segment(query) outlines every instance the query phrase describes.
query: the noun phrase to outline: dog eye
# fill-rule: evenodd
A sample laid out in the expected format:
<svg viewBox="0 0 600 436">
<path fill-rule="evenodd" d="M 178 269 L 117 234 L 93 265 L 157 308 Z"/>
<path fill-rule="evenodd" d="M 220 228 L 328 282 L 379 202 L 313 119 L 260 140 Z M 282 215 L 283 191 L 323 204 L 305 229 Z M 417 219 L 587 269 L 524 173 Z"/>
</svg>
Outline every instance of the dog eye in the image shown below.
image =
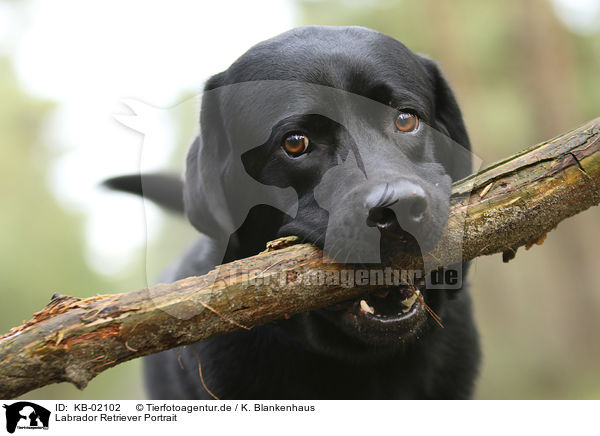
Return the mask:
<svg viewBox="0 0 600 436">
<path fill-rule="evenodd" d="M 419 122 L 418 118 L 415 114 L 408 112 L 400 112 L 397 117 L 395 121 L 395 125 L 398 130 L 402 132 L 411 132 L 416 130 L 418 126 Z"/>
<path fill-rule="evenodd" d="M 301 134 L 294 134 L 289 136 L 284 140 L 283 145 L 284 150 L 290 155 L 294 157 L 297 157 L 305 153 L 308 148 L 309 143 L 309 139 L 305 136 Z"/>
</svg>

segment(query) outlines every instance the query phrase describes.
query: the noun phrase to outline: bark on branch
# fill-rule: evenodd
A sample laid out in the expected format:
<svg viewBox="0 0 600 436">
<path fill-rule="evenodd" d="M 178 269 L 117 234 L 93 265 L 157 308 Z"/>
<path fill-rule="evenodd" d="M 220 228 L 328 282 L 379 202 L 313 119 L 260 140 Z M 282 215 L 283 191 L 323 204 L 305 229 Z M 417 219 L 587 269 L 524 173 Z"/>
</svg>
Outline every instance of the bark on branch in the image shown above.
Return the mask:
<svg viewBox="0 0 600 436">
<path fill-rule="evenodd" d="M 11 398 L 51 383 L 67 381 L 82 389 L 97 374 L 124 361 L 244 328 L 347 300 L 373 290 L 375 286 L 364 286 L 348 289 L 338 286 L 307 284 L 304 277 L 317 271 L 346 270 L 348 266 L 323 262 L 321 250 L 311 245 L 301 244 L 280 247 L 276 244 L 264 253 L 221 266 L 201 277 L 194 277 L 133 292 L 84 298 L 54 296 L 50 303 L 25 324 L 0 337 L 0 398 Z M 513 257 L 518 247 L 538 242 L 561 221 L 600 202 L 600 117 L 575 130 L 526 150 L 456 183 L 453 188 L 450 218 L 445 234 L 430 258 L 444 265 L 485 255 L 502 252 L 506 261 Z M 419 259 L 399 258 L 392 267 L 399 269 L 410 269 L 421 264 Z M 267 284 L 259 286 L 247 281 L 248 274 L 256 274 Z M 286 284 L 279 283 L 284 276 Z"/>
</svg>

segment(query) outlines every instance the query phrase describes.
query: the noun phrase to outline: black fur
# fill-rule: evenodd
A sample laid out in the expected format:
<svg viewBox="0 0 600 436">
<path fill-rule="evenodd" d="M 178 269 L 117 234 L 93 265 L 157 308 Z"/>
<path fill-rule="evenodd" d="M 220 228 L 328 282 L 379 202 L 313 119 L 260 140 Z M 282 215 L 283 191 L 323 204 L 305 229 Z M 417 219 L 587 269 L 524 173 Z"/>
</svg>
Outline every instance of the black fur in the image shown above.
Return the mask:
<svg viewBox="0 0 600 436">
<path fill-rule="evenodd" d="M 350 197 L 317 193 L 328 171 L 353 154 L 362 173 L 371 175 L 351 194 L 367 203 L 370 211 L 383 209 L 368 198 L 376 198 L 380 189 L 390 189 L 407 207 L 393 210 L 403 230 L 410 200 L 401 196 L 406 189 L 422 192 L 425 214 L 407 216 L 416 223 L 408 236 L 399 229 L 381 231 L 381 254 L 389 255 L 404 241 L 407 248 L 415 238 L 422 248 L 434 243 L 446 223 L 450 183 L 469 174 L 471 163 L 467 153 L 458 153 L 442 140 L 433 140 L 423 132 L 410 136 L 393 131 L 394 119 L 385 111 L 369 110 L 366 117 L 345 106 L 344 124 L 314 112 L 305 95 L 292 89 L 276 97 L 262 94 L 260 86 L 235 95 L 226 88 L 241 83 L 273 80 L 316 84 L 356 94 L 384 105 L 393 113 L 402 108 L 418 114 L 420 121 L 469 150 L 469 141 L 458 106 L 450 89 L 433 61 L 418 55 L 388 36 L 361 27 L 307 27 L 293 30 L 254 46 L 227 70 L 212 77 L 206 85 L 201 114 L 201 134 L 189 151 L 184 191 L 185 211 L 191 223 L 205 234 L 187 252 L 164 280 L 204 274 L 216 265 L 259 253 L 269 240 L 290 234 L 324 247 L 326 231 L 341 218 L 350 229 L 365 222 Z M 370 324 L 348 323 L 338 311 L 325 309 L 302 314 L 287 320 L 233 333 L 148 357 L 144 368 L 150 396 L 159 399 L 211 398 L 198 377 L 199 358 L 207 387 L 221 399 L 414 398 L 469 398 L 472 392 L 479 361 L 479 347 L 468 294 L 464 288 L 460 291 L 423 291 L 428 305 L 443 319 L 443 329 L 430 317 L 409 333 L 403 326 L 372 328 Z M 268 186 L 294 188 L 298 195 L 298 211 L 295 218 L 270 205 L 254 205 L 239 228 L 235 223 L 226 226 L 207 199 L 217 188 L 224 210 L 230 210 L 235 177 L 229 175 L 237 153 L 250 177 Z M 306 132 L 315 147 L 304 160 L 292 159 L 281 150 L 281 137 L 290 130 Z M 267 128 L 269 138 L 250 150 L 235 150 L 235 128 L 246 133 Z M 274 124 L 267 114 L 280 112 L 277 104 L 296 106 L 301 114 Z M 351 253 L 353 248 L 344 246 L 348 237 L 342 232 L 335 244 Z M 399 137 L 406 149 L 389 146 Z M 359 130 L 348 131 L 356 123 L 362 123 Z M 208 185 L 219 178 L 219 185 Z"/>
</svg>

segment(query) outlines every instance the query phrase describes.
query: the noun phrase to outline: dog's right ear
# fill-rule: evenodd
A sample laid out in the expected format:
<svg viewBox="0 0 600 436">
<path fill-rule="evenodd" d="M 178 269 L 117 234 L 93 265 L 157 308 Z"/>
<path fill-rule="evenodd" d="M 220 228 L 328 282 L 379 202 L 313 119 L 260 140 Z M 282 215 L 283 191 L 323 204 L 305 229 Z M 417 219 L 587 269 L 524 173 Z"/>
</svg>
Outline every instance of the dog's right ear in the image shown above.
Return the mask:
<svg viewBox="0 0 600 436">
<path fill-rule="evenodd" d="M 201 104 L 200 123 L 200 133 L 188 150 L 184 182 L 184 200 L 185 212 L 191 224 L 199 231 L 214 238 L 228 237 L 235 230 L 231 218 L 228 201 L 228 197 L 225 193 L 224 185 L 227 180 L 228 166 L 232 158 L 232 149 L 224 125 L 221 109 L 220 88 L 223 84 L 224 72 L 210 78 L 205 86 Z"/>
<path fill-rule="evenodd" d="M 261 111 L 262 100 L 268 100 L 269 95 L 265 95 L 265 83 L 261 81 L 236 83 L 228 75 L 228 71 L 212 77 L 206 84 L 202 97 L 200 117 L 200 133 L 188 151 L 184 184 L 184 205 L 188 220 L 198 230 L 216 240 L 229 241 L 245 220 L 250 209 L 263 203 L 295 216 L 297 209 L 297 194 L 291 187 L 285 188 L 271 186 L 256 179 L 249 173 L 243 162 L 242 155 L 248 150 L 254 149 L 267 139 L 271 124 L 266 122 L 248 121 L 248 108 L 238 104 L 241 101 L 257 101 L 255 111 Z"/>
<path fill-rule="evenodd" d="M 214 238 L 224 235 L 224 231 L 219 212 L 223 207 L 223 194 L 219 186 L 220 176 L 216 167 L 218 162 L 209 163 L 212 159 L 204 153 L 201 139 L 197 137 L 189 149 L 186 162 L 186 168 L 183 194 L 185 212 L 189 221 L 198 231 Z"/>
</svg>

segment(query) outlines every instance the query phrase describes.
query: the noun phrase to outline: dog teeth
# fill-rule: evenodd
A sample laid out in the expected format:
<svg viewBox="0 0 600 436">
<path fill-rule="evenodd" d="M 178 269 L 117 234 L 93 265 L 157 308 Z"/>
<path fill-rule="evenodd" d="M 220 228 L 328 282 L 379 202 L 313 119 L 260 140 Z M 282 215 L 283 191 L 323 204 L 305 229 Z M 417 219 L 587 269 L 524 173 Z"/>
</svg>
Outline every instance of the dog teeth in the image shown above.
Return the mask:
<svg viewBox="0 0 600 436">
<path fill-rule="evenodd" d="M 360 307 L 362 311 L 372 314 L 375 312 L 373 307 L 369 306 L 369 305 L 364 299 L 360 301 Z"/>
<path fill-rule="evenodd" d="M 414 292 L 412 296 L 400 302 L 407 308 L 403 310 L 403 312 L 407 312 L 414 304 L 420 294 L 420 290 L 416 290 L 416 292 Z"/>
</svg>

